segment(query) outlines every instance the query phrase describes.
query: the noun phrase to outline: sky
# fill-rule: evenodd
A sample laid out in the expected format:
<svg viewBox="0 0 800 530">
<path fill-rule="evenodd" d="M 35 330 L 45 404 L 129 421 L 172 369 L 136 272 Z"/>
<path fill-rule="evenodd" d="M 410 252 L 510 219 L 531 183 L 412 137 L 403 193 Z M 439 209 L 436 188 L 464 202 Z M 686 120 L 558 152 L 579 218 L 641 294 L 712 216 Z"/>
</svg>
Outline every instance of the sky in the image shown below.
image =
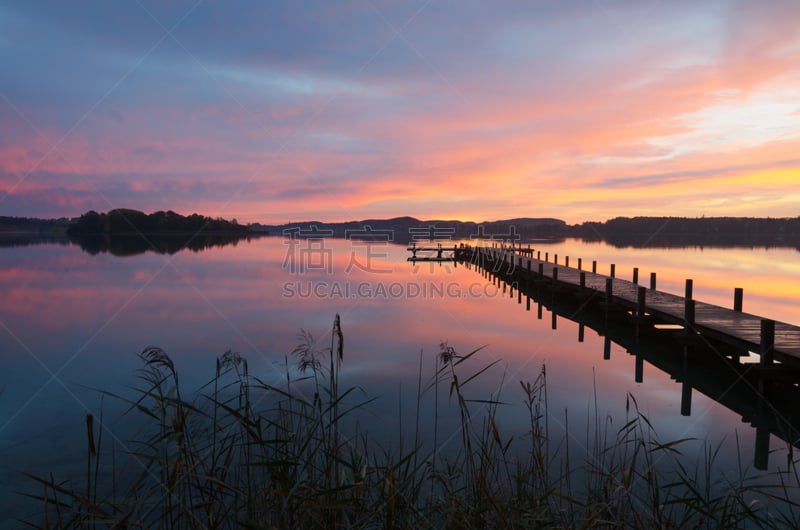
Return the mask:
<svg viewBox="0 0 800 530">
<path fill-rule="evenodd" d="M 555 217 L 571 223 L 637 215 L 794 217 L 800 215 L 800 4 L 797 0 L 584 0 L 228 1 L 206 0 L 60 1 L 1 0 L 0 5 L 0 215 L 58 217 L 125 207 L 236 218 L 240 222 L 337 221 L 410 215 L 423 219 L 495 220 L 522 217 Z"/>
</svg>

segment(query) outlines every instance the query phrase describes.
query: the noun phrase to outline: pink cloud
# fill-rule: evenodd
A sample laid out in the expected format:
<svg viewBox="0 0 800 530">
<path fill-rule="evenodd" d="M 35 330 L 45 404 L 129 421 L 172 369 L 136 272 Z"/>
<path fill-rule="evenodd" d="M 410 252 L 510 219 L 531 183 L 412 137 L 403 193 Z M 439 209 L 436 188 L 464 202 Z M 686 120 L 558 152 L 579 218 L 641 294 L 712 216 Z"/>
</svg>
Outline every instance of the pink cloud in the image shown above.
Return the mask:
<svg viewBox="0 0 800 530">
<path fill-rule="evenodd" d="M 116 206 L 185 211 L 218 211 L 247 220 L 285 215 L 340 219 L 375 211 L 390 215 L 453 213 L 475 219 L 529 215 L 552 215 L 574 221 L 625 213 L 631 198 L 669 210 L 678 202 L 676 185 L 736 175 L 736 190 L 747 191 L 744 168 L 773 167 L 793 158 L 791 141 L 727 152 L 715 147 L 681 146 L 681 135 L 693 135 L 696 124 L 685 118 L 727 100 L 731 104 L 774 90 L 792 91 L 800 79 L 791 29 L 797 7 L 785 6 L 778 9 L 748 7 L 707 24 L 676 31 L 684 19 L 668 9 L 642 14 L 641 28 L 624 18 L 626 33 L 612 36 L 572 11 L 556 22 L 589 28 L 562 57 L 527 56 L 522 48 L 516 57 L 471 72 L 464 61 L 430 63 L 429 76 L 403 79 L 383 71 L 360 71 L 346 78 L 299 76 L 306 84 L 337 87 L 329 98 L 322 93 L 294 94 L 285 101 L 250 97 L 234 100 L 227 95 L 191 106 L 149 104 L 140 108 L 113 107 L 115 119 L 108 119 L 108 112 L 92 113 L 58 145 L 57 153 L 43 156 L 66 129 L 43 125 L 44 137 L 18 126 L 0 148 L 0 186 L 15 191 L 6 200 L 29 201 L 34 192 L 55 194 L 47 203 L 66 210 L 97 203 L 99 197 Z M 50 119 L 43 111 L 20 108 L 41 123 Z M 570 211 L 584 197 L 592 197 L 592 206 Z M 526 32 L 512 34 L 524 44 Z M 256 86 L 225 85 L 250 91 Z M 491 32 L 482 32 L 480 38 L 489 41 Z M 514 40 L 503 51 L 514 51 Z M 72 189 L 73 194 L 51 190 Z"/>
</svg>

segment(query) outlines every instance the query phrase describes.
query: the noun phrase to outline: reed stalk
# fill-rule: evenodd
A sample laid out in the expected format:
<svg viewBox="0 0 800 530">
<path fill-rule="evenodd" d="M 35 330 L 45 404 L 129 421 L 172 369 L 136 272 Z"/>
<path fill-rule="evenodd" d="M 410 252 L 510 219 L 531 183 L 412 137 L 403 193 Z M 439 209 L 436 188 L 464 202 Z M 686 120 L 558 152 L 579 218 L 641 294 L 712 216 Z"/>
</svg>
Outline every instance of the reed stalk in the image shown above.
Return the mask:
<svg viewBox="0 0 800 530">
<path fill-rule="evenodd" d="M 27 524 L 37 528 L 334 528 L 582 528 L 605 527 L 659 528 L 682 527 L 797 527 L 800 519 L 798 466 L 790 458 L 784 471 L 763 480 L 741 465 L 732 476 L 720 470 L 720 447 L 689 439 L 661 442 L 632 394 L 627 396 L 627 416 L 616 430 L 610 417 L 601 417 L 596 402 L 587 411 L 586 456 L 578 459 L 570 448 L 569 414 L 564 412 L 565 438 L 553 440 L 547 396 L 547 375 L 544 365 L 532 381 L 519 381 L 521 392 L 507 402 L 500 399 L 503 387 L 487 396 L 473 395 L 473 382 L 488 371 L 500 369 L 496 361 L 475 367 L 482 347 L 463 355 L 445 341 L 439 345 L 434 372 L 427 386 L 422 383 L 423 360 L 420 356 L 412 448 L 384 448 L 373 442 L 361 424 L 375 398 L 367 398 L 358 387 L 340 388 L 345 335 L 338 314 L 331 329 L 330 346 L 319 350 L 313 336 L 301 331 L 300 344 L 284 361 L 285 382 L 272 385 L 249 373 L 245 358 L 229 350 L 217 359 L 213 379 L 188 400 L 181 391 L 177 370 L 168 355 L 157 347 L 144 349 L 138 387 L 133 398 L 104 393 L 129 404 L 129 412 L 147 420 L 146 426 L 129 446 L 130 463 L 118 469 L 115 446 L 111 446 L 111 470 L 101 463 L 103 418 L 85 417 L 88 443 L 84 486 L 27 475 L 37 486 L 37 493 L 25 493 L 41 502 L 42 518 Z M 510 429 L 501 422 L 500 410 L 521 403 L 527 412 L 527 424 Z M 448 439 L 440 424 L 452 406 L 459 420 L 457 436 Z M 420 412 L 433 399 L 432 424 L 426 428 Z M 692 463 L 682 450 L 701 446 L 700 460 Z M 439 386 L 449 388 L 449 400 L 439 399 Z M 110 495 L 97 495 L 110 485 Z"/>
</svg>

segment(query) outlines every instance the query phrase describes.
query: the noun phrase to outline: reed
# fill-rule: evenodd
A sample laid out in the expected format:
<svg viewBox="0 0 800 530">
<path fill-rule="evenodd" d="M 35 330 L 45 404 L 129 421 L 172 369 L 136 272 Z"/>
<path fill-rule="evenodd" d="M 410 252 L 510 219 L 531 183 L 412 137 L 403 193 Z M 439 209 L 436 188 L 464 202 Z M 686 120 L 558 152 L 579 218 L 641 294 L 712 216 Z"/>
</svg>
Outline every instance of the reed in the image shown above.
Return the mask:
<svg viewBox="0 0 800 530">
<path fill-rule="evenodd" d="M 434 376 L 424 385 L 421 358 L 412 448 L 387 449 L 372 441 L 357 419 L 368 413 L 371 400 L 357 387 L 340 388 L 340 373 L 344 365 L 344 335 L 338 314 L 331 329 L 330 347 L 317 350 L 315 337 L 301 331 L 298 347 L 284 359 L 285 382 L 274 386 L 249 373 L 246 359 L 229 350 L 217 359 L 214 377 L 189 399 L 183 396 L 176 367 L 165 351 L 153 347 L 144 349 L 134 398 L 104 392 L 129 404 L 129 412 L 147 420 L 146 427 L 132 443 L 127 468 L 118 468 L 112 446 L 112 464 L 100 461 L 109 454 L 95 434 L 95 419 L 88 415 L 86 484 L 80 485 L 29 475 L 38 491 L 25 493 L 41 502 L 41 519 L 25 523 L 36 528 L 447 528 L 715 527 L 798 527 L 800 509 L 791 499 L 798 496 L 798 475 L 793 461 L 767 485 L 741 465 L 733 477 L 718 470 L 719 447 L 704 446 L 700 460 L 689 465 L 681 449 L 703 441 L 686 439 L 661 442 L 632 395 L 628 396 L 627 418 L 619 428 L 596 412 L 585 441 L 586 457 L 575 461 L 569 450 L 569 428 L 563 440 L 551 436 L 545 367 L 530 381 L 519 381 L 521 392 L 505 403 L 499 395 L 473 396 L 473 381 L 497 366 L 495 361 L 472 370 L 481 348 L 462 355 L 445 341 L 439 345 Z M 521 402 L 527 412 L 527 424 L 512 435 L 504 433 L 497 411 Z M 457 436 L 452 440 L 440 435 L 447 404 L 454 405 L 460 422 Z M 432 426 L 420 424 L 420 402 L 432 397 L 435 405 Z M 98 470 L 111 468 L 106 481 Z M 438 399 L 445 388 L 449 399 Z"/>
</svg>

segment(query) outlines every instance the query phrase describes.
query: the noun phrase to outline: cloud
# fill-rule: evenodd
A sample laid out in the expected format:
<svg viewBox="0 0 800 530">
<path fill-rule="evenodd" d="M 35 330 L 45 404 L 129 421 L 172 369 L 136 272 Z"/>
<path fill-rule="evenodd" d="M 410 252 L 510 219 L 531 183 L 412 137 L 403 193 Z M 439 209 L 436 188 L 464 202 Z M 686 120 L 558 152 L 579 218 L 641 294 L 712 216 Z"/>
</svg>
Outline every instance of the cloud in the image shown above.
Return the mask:
<svg viewBox="0 0 800 530">
<path fill-rule="evenodd" d="M 0 188 L 11 191 L 0 204 L 5 209 L 23 214 L 76 215 L 100 197 L 113 205 L 183 211 L 222 210 L 242 220 L 260 220 L 262 215 L 337 219 L 412 214 L 479 219 L 544 215 L 575 221 L 617 215 L 647 207 L 715 208 L 720 212 L 764 211 L 769 199 L 782 213 L 791 211 L 761 180 L 767 173 L 789 188 L 793 184 L 781 171 L 795 170 L 800 39 L 792 29 L 800 19 L 797 4 L 602 3 L 436 2 L 309 2 L 295 3 L 245 3 L 234 9 L 221 3 L 159 2 L 119 5 L 96 1 L 68 8 L 57 2 L 7 4 L 0 20 L 0 96 Z M 699 198 L 724 181 L 728 200 L 704 203 L 681 198 L 680 186 L 696 190 Z"/>
</svg>

